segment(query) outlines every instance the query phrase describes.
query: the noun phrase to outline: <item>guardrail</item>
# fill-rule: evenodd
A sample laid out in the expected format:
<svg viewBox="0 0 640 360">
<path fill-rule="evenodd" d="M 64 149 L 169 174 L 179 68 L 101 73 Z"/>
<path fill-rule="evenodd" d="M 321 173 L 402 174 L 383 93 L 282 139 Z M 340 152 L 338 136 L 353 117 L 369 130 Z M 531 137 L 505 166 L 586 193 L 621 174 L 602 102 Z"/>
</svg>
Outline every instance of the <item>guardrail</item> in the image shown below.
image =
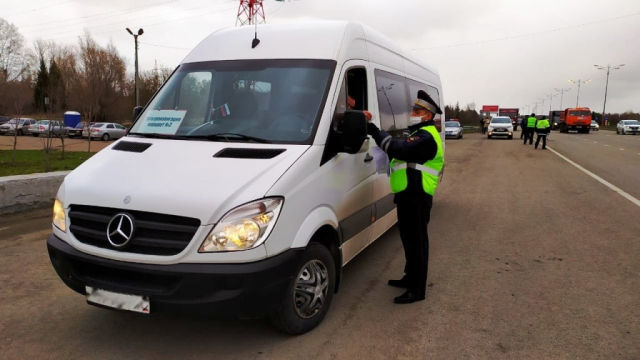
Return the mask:
<svg viewBox="0 0 640 360">
<path fill-rule="evenodd" d="M 70 171 L 59 171 L 56 172 L 0 177 L 0 214 L 5 214 L 27 210 L 52 204 L 58 189 L 64 178 Z"/>
</svg>

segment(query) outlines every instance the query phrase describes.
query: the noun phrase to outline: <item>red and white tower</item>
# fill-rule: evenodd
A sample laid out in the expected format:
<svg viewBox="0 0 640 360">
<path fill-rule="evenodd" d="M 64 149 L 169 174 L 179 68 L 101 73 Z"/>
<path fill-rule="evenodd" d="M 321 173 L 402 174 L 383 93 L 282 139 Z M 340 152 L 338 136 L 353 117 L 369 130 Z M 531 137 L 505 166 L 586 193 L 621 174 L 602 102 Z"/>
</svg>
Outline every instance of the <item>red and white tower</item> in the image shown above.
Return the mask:
<svg viewBox="0 0 640 360">
<path fill-rule="evenodd" d="M 240 0 L 236 22 L 236 26 L 241 25 L 247 25 L 261 23 L 266 23 L 263 5 L 263 0 Z"/>
</svg>

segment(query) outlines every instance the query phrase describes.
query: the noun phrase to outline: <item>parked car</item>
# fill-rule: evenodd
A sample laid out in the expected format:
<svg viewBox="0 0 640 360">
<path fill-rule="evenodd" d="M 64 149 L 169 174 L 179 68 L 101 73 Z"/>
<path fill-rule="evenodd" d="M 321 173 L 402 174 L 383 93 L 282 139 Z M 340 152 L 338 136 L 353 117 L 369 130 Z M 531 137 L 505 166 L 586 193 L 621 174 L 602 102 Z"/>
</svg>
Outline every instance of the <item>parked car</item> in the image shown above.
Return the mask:
<svg viewBox="0 0 640 360">
<path fill-rule="evenodd" d="M 458 121 L 446 121 L 445 124 L 445 137 L 448 138 L 452 138 L 461 139 L 463 136 L 463 129 Z"/>
<path fill-rule="evenodd" d="M 28 126 L 36 123 L 36 119 L 26 118 L 13 118 L 4 124 L 0 125 L 0 135 L 6 135 L 15 134 L 16 130 L 18 135 L 22 135 L 25 133 Z"/>
<path fill-rule="evenodd" d="M 90 127 L 91 138 L 98 138 L 104 141 L 107 141 L 111 139 L 117 139 L 122 137 L 126 135 L 127 129 L 123 126 L 119 124 L 115 123 L 95 123 Z M 82 132 L 82 137 L 88 137 L 88 132 L 86 128 Z"/>
<path fill-rule="evenodd" d="M 620 120 L 617 125 L 616 129 L 616 133 L 621 135 L 632 134 L 634 135 L 640 133 L 640 122 L 637 120 Z"/>
<path fill-rule="evenodd" d="M 39 120 L 34 124 L 29 127 L 29 132 L 32 136 L 37 137 L 43 135 L 47 137 L 54 136 L 60 136 L 64 131 L 63 125 L 60 121 L 56 120 Z"/>
<path fill-rule="evenodd" d="M 73 127 L 69 127 L 69 126 L 65 127 L 67 135 L 70 138 L 78 137 L 82 137 L 83 135 L 84 128 L 86 127 L 86 123 L 87 122 L 81 121 Z"/>
<path fill-rule="evenodd" d="M 599 124 L 594 120 L 591 121 L 590 129 L 593 131 L 598 131 L 599 129 Z"/>
<path fill-rule="evenodd" d="M 492 118 L 488 126 L 488 130 L 487 135 L 489 139 L 495 136 L 505 136 L 509 139 L 513 139 L 513 126 L 510 117 L 504 116 L 497 116 Z"/>
<path fill-rule="evenodd" d="M 0 125 L 1 125 L 9 121 L 12 118 L 5 116 L 0 116 Z"/>
</svg>

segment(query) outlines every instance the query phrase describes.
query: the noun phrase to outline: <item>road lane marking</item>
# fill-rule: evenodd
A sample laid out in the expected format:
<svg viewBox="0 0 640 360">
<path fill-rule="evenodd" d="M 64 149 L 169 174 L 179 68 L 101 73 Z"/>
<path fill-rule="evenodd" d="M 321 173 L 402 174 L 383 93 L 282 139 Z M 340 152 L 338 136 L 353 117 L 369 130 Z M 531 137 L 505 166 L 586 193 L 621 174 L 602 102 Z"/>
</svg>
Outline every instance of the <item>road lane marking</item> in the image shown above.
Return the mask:
<svg viewBox="0 0 640 360">
<path fill-rule="evenodd" d="M 624 148 L 620 148 L 619 150 L 624 151 Z"/>
<path fill-rule="evenodd" d="M 605 147 L 609 147 L 611 145 L 605 144 L 604 145 Z"/>
<path fill-rule="evenodd" d="M 566 157 L 553 149 L 551 147 L 547 146 L 549 150 L 561 158 L 588 175 L 617 193 L 623 197 L 630 201 L 637 206 L 640 207 L 640 200 L 636 198 L 614 185 L 605 180 L 576 163 Z"/>
</svg>

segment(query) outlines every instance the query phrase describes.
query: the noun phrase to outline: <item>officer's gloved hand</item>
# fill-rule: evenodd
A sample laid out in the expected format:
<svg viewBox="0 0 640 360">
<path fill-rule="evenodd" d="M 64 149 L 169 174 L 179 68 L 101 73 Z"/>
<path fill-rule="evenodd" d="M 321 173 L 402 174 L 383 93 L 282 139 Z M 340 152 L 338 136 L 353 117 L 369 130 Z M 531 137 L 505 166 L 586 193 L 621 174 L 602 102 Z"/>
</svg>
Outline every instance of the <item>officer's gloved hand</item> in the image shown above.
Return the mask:
<svg viewBox="0 0 640 360">
<path fill-rule="evenodd" d="M 378 134 L 380 130 L 378 129 L 376 125 L 370 122 L 368 122 L 367 125 L 367 132 L 368 134 L 373 136 Z"/>
</svg>

